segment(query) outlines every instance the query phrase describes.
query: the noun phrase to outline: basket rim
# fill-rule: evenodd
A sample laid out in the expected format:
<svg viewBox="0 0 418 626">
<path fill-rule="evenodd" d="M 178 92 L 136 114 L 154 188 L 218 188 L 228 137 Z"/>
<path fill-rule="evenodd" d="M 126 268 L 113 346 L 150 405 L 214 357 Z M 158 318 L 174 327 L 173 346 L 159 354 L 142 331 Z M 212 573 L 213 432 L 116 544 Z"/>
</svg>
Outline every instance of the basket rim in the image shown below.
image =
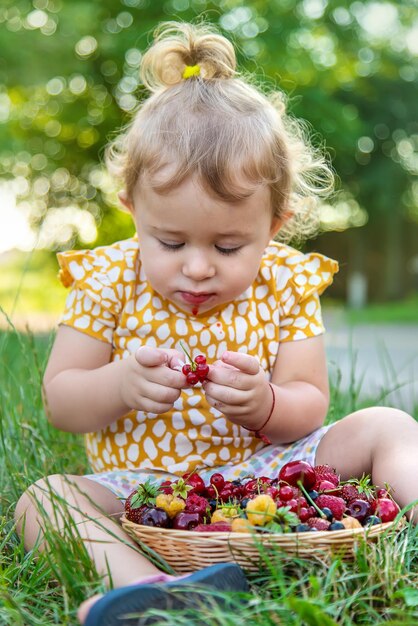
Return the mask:
<svg viewBox="0 0 418 626">
<path fill-rule="evenodd" d="M 138 524 L 129 520 L 123 515 L 120 519 L 121 525 L 125 524 L 137 532 L 150 535 L 170 535 L 171 538 L 185 539 L 189 538 L 197 541 L 200 539 L 242 539 L 249 538 L 272 539 L 276 541 L 282 539 L 298 542 L 311 538 L 316 540 L 329 538 L 338 539 L 348 538 L 349 539 L 359 535 L 367 537 L 369 535 L 379 534 L 384 532 L 395 526 L 396 520 L 366 527 L 329 531 L 330 530 L 318 531 L 312 534 L 304 532 L 278 533 L 260 532 L 256 530 L 248 532 L 216 531 L 199 532 L 149 526 Z M 401 527 L 401 522 L 398 522 L 398 526 Z"/>
</svg>

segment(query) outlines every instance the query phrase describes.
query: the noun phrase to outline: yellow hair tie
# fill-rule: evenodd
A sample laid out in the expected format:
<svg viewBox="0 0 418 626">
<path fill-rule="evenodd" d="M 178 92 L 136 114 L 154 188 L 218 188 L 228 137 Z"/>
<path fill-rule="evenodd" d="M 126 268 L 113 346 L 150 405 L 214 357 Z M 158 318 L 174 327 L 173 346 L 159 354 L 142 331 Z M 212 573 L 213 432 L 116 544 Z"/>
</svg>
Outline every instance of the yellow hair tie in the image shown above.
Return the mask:
<svg viewBox="0 0 418 626">
<path fill-rule="evenodd" d="M 184 70 L 183 73 L 182 77 L 186 80 L 192 77 L 201 75 L 200 74 L 200 65 L 195 65 L 191 66 L 187 65 Z"/>
</svg>

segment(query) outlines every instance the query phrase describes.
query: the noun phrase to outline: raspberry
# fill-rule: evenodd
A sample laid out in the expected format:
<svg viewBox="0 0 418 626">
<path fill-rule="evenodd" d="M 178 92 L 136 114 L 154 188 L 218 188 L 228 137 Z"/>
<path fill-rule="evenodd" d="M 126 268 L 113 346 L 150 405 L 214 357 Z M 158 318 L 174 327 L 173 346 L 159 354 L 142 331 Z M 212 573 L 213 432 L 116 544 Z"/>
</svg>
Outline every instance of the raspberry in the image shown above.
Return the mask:
<svg viewBox="0 0 418 626">
<path fill-rule="evenodd" d="M 329 521 L 321 518 L 313 517 L 308 519 L 305 523 L 311 528 L 315 528 L 319 531 L 324 531 L 329 529 L 330 523 Z"/>
<path fill-rule="evenodd" d="M 208 501 L 203 497 L 196 494 L 191 494 L 187 496 L 185 510 L 187 512 L 196 512 L 202 515 L 207 514 L 210 508 Z"/>
<path fill-rule="evenodd" d="M 322 494 L 315 500 L 315 504 L 320 508 L 328 508 L 332 511 L 333 516 L 336 520 L 340 520 L 342 518 L 343 514 L 346 509 L 346 502 L 342 498 L 335 496 Z"/>
</svg>

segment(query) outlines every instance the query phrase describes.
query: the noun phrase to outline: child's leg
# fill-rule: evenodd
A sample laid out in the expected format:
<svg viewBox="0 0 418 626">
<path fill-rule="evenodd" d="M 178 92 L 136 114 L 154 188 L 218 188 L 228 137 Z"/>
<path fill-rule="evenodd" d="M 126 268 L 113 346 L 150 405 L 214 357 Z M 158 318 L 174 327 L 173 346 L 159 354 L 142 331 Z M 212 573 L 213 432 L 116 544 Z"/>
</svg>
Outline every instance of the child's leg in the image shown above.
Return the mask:
<svg viewBox="0 0 418 626">
<path fill-rule="evenodd" d="M 323 437 L 318 447 L 316 455 L 316 464 L 329 464 L 339 472 L 343 480 L 353 477 L 360 477 L 364 474 L 371 474 L 372 483 L 383 487 L 386 482 L 392 487 L 394 498 L 401 508 L 418 499 L 418 424 L 411 416 L 397 409 L 382 407 L 373 407 L 352 413 L 335 424 Z M 409 512 L 408 517 L 418 524 L 418 505 L 413 512 Z"/>
<path fill-rule="evenodd" d="M 109 489 L 95 482 L 82 477 L 55 475 L 39 481 L 30 487 L 19 499 L 15 514 L 18 532 L 22 532 L 24 519 L 24 535 L 25 545 L 28 549 L 32 548 L 43 534 L 42 530 L 45 526 L 45 520 L 39 512 L 39 502 L 44 510 L 50 523 L 55 525 L 58 530 L 64 526 L 62 517 L 58 513 L 63 510 L 60 501 L 66 501 L 65 514 L 70 516 L 76 525 L 79 533 L 83 539 L 98 572 L 104 576 L 104 580 L 109 583 L 107 575 L 109 571 L 115 587 L 127 585 L 136 580 L 158 573 L 160 571 L 140 554 L 138 548 L 119 525 L 118 520 L 123 511 L 123 504 Z M 56 494 L 56 499 L 51 492 Z"/>
</svg>

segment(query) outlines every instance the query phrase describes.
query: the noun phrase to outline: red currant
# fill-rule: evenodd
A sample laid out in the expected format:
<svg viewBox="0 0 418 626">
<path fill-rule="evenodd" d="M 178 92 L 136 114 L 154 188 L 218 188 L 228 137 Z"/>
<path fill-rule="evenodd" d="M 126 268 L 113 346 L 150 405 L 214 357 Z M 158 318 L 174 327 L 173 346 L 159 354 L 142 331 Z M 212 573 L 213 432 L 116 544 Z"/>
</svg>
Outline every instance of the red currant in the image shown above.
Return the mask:
<svg viewBox="0 0 418 626">
<path fill-rule="evenodd" d="M 186 377 L 187 383 L 193 386 L 199 382 L 200 381 L 199 376 L 194 372 L 192 371 L 188 373 Z"/>
<path fill-rule="evenodd" d="M 197 355 L 193 361 L 192 358 L 185 348 L 183 346 L 183 350 L 185 351 L 186 355 L 190 362 L 183 365 L 182 368 L 182 372 L 186 377 L 187 383 L 192 386 L 196 385 L 199 382 L 203 382 L 206 378 L 209 371 L 209 367 L 206 362 L 206 357 L 201 354 Z"/>
<path fill-rule="evenodd" d="M 292 487 L 289 485 L 285 485 L 279 488 L 279 496 L 282 501 L 287 501 L 293 498 L 294 496 Z"/>
<path fill-rule="evenodd" d="M 195 372 L 201 381 L 205 380 L 206 377 L 209 371 L 209 367 L 204 363 L 198 363 Z"/>
</svg>

